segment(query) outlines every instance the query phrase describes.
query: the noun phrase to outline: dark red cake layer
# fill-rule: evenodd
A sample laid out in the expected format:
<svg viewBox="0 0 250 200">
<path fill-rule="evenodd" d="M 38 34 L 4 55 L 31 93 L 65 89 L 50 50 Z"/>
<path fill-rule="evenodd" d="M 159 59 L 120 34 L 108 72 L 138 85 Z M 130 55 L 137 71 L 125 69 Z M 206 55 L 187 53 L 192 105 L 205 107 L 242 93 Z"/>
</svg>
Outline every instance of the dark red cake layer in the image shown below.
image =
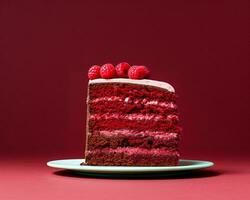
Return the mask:
<svg viewBox="0 0 250 200">
<path fill-rule="evenodd" d="M 178 151 L 171 151 L 160 149 L 151 149 L 151 150 L 140 148 L 123 148 L 111 149 L 107 148 L 107 149 L 88 151 L 86 153 L 86 162 L 88 165 L 119 166 L 174 166 L 178 165 L 179 153 Z"/>
<path fill-rule="evenodd" d="M 88 150 L 107 148 L 107 147 L 115 149 L 115 148 L 122 147 L 139 147 L 148 149 L 155 148 L 164 148 L 170 150 L 174 150 L 178 149 L 179 138 L 179 134 L 177 133 L 154 132 L 145 131 L 143 132 L 139 132 L 133 131 L 126 129 L 128 130 L 119 130 L 103 131 L 99 131 L 89 135 L 88 138 Z"/>
<path fill-rule="evenodd" d="M 125 128 L 136 130 L 149 130 L 167 131 L 172 132 L 177 132 L 175 131 L 169 131 L 171 130 L 175 130 L 178 122 L 178 116 L 173 115 L 165 116 L 160 115 L 156 114 L 127 114 L 123 115 L 115 114 L 92 114 L 94 115 L 90 115 L 89 122 L 89 132 L 93 132 L 96 130 L 102 130 L 123 129 L 127 129 Z"/>
<path fill-rule="evenodd" d="M 177 113 L 177 107 L 175 103 L 173 102 L 158 102 L 160 101 L 144 98 L 145 99 L 139 98 L 134 98 L 128 97 L 124 98 L 115 96 L 109 97 L 105 96 L 105 97 L 93 99 L 94 100 L 89 101 L 89 109 L 90 113 L 124 113 L 144 113 L 142 114 L 149 113 L 158 113 L 163 115 L 174 114 L 172 113 Z"/>
<path fill-rule="evenodd" d="M 89 87 L 89 99 L 92 100 L 96 98 L 104 97 L 109 96 L 109 97 L 113 96 L 117 96 L 121 97 L 125 99 L 126 97 L 137 98 L 147 98 L 157 100 L 164 102 L 171 101 L 171 102 L 175 102 L 176 101 L 176 97 L 175 93 L 164 90 L 160 88 L 158 88 L 151 86 L 147 86 L 131 84 L 117 83 L 107 83 L 105 84 L 90 84 Z"/>
</svg>

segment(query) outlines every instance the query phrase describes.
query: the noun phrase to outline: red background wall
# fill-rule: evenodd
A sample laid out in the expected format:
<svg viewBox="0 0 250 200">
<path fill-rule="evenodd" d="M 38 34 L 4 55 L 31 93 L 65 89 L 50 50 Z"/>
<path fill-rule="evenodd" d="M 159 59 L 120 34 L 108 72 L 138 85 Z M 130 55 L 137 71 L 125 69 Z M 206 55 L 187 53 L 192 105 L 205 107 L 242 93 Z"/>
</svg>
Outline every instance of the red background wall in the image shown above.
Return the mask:
<svg viewBox="0 0 250 200">
<path fill-rule="evenodd" d="M 105 1 L 101 2 L 85 1 L 12 1 L 2 0 L 0 4 L 0 39 L 0 91 L 0 155 L 31 155 L 42 154 L 63 156 L 69 154 L 79 158 L 83 153 L 85 122 L 85 99 L 87 84 L 87 70 L 90 65 L 110 62 L 116 64 L 122 61 L 126 61 L 132 64 L 143 64 L 149 67 L 153 78 L 169 82 L 174 85 L 179 96 L 179 106 L 182 116 L 184 130 L 182 140 L 182 150 L 187 157 L 194 152 L 229 155 L 233 153 L 240 154 L 244 152 L 250 152 L 249 139 L 250 91 L 248 52 L 248 10 L 247 1 L 173 1 L 166 3 L 166 1 Z"/>
</svg>

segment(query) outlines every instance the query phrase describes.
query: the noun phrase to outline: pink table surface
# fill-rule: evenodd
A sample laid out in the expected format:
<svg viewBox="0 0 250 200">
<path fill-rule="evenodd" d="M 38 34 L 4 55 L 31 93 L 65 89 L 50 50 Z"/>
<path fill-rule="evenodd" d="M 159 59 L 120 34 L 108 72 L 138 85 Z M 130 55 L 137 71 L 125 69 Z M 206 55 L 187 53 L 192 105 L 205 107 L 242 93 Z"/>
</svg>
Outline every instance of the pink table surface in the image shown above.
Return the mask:
<svg viewBox="0 0 250 200">
<path fill-rule="evenodd" d="M 52 158 L 44 157 L 33 158 L 2 159 L 0 165 L 0 199 L 5 200 L 26 199 L 24 200 L 65 199 L 89 199 L 93 200 L 98 199 L 145 199 L 204 199 L 249 199 L 250 195 L 250 161 L 245 158 L 217 158 L 212 160 L 217 164 L 212 168 L 200 171 L 196 171 L 188 174 L 170 178 L 152 179 L 115 179 L 93 178 L 75 175 L 62 171 L 50 168 L 46 166 L 46 162 Z"/>
</svg>

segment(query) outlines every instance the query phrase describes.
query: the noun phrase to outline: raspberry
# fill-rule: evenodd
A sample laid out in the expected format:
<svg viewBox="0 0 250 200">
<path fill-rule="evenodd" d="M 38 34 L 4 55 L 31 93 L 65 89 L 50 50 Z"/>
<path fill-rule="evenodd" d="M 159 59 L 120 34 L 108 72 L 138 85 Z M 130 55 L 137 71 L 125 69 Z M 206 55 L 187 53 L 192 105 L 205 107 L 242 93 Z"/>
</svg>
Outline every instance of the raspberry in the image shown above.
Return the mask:
<svg viewBox="0 0 250 200">
<path fill-rule="evenodd" d="M 121 78 L 125 78 L 128 77 L 128 71 L 130 67 L 130 65 L 128 63 L 124 62 L 119 64 L 116 66 L 116 72 L 117 76 Z"/>
<path fill-rule="evenodd" d="M 116 72 L 115 67 L 111 64 L 103 64 L 105 65 L 101 66 L 100 73 L 101 77 L 107 79 L 114 78 L 116 74 Z"/>
<path fill-rule="evenodd" d="M 131 79 L 140 79 L 147 78 L 149 75 L 149 69 L 148 71 L 147 67 L 143 66 L 133 66 L 129 69 L 128 73 L 128 77 Z"/>
<path fill-rule="evenodd" d="M 91 67 L 90 68 L 88 72 L 88 77 L 90 80 L 100 78 L 100 66 L 96 65 L 95 65 Z"/>
</svg>

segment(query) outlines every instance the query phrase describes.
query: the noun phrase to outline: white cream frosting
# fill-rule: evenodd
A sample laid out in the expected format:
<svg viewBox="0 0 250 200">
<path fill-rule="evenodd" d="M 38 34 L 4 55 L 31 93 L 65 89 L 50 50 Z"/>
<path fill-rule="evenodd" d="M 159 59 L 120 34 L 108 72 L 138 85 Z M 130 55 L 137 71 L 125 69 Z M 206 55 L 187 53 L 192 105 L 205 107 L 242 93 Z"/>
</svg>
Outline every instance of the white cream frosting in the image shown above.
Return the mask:
<svg viewBox="0 0 250 200">
<path fill-rule="evenodd" d="M 89 84 L 109 83 L 124 83 L 140 85 L 144 85 L 156 87 L 172 92 L 175 92 L 175 90 L 172 85 L 171 85 L 168 83 L 160 81 L 153 80 L 147 79 L 142 79 L 138 80 L 126 78 L 114 78 L 112 79 L 99 79 L 89 80 Z"/>
</svg>

